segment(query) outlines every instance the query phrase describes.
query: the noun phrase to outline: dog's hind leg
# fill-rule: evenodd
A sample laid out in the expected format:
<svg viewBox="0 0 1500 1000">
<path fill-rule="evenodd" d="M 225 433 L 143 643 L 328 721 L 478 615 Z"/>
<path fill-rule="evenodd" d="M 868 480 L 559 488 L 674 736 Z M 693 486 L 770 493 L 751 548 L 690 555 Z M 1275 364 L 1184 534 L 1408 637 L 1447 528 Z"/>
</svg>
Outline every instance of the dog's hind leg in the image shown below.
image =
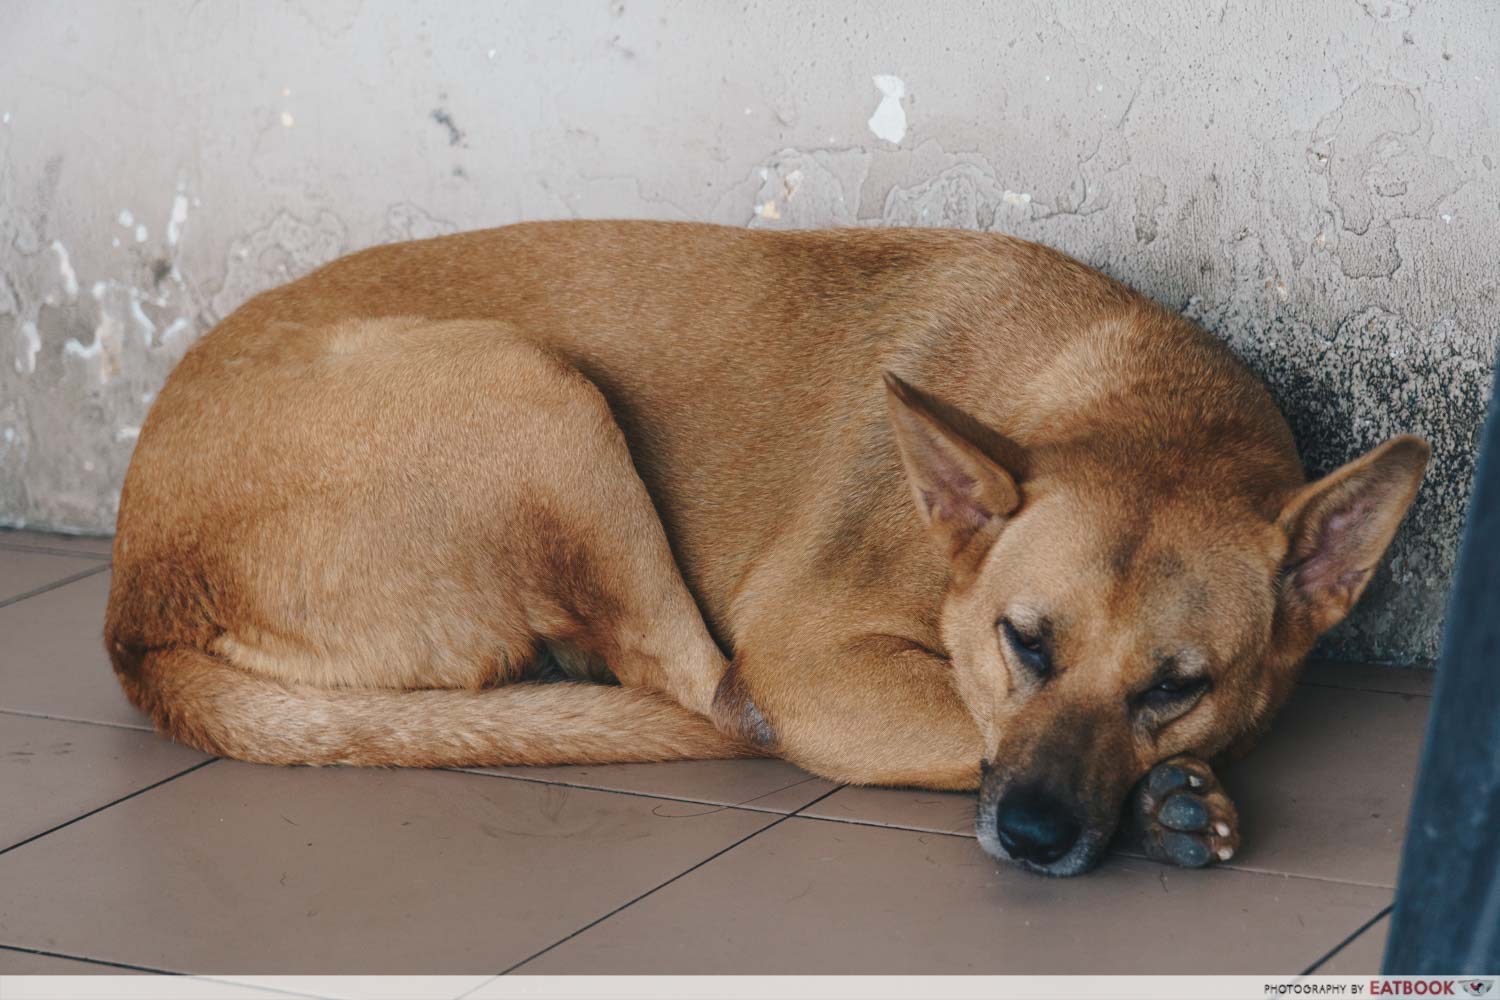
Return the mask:
<svg viewBox="0 0 1500 1000">
<path fill-rule="evenodd" d="M 494 530 L 488 533 L 525 605 L 529 628 L 539 640 L 602 661 L 624 686 L 653 688 L 700 715 L 712 716 L 714 694 L 728 666 L 683 579 L 654 506 L 605 399 L 586 377 L 539 352 L 527 360 L 527 386 L 508 396 L 493 419 L 504 424 L 509 474 Z"/>
<path fill-rule="evenodd" d="M 218 363 L 209 348 L 229 335 L 221 330 L 198 347 L 168 382 L 141 437 L 124 492 L 106 637 L 128 691 L 174 730 L 192 731 L 172 709 L 193 704 L 337 706 L 348 729 L 335 750 L 296 743 L 314 759 L 421 761 L 424 725 L 443 726 L 451 709 L 471 731 L 491 710 L 565 713 L 534 724 L 574 734 L 590 719 L 618 739 L 658 723 L 668 750 L 617 746 L 614 760 L 693 747 L 709 752 L 747 752 L 704 722 L 726 664 L 681 576 L 652 503 L 606 401 L 588 378 L 503 324 L 383 320 L 239 332 L 231 362 Z M 496 691 L 535 675 L 537 650 L 552 645 L 605 662 L 625 688 Z M 211 742 L 255 760 L 254 747 L 277 743 L 276 711 L 266 711 L 240 726 L 233 711 Z M 522 741 L 489 743 L 485 754 L 533 758 Z M 196 697 L 237 679 L 232 698 Z M 204 680 L 201 689 L 173 686 L 176 673 Z M 552 742 L 548 760 L 569 760 L 567 746 Z M 580 745 L 576 761 L 608 757 Z M 432 758 L 457 759 L 467 752 L 459 745 Z"/>
</svg>

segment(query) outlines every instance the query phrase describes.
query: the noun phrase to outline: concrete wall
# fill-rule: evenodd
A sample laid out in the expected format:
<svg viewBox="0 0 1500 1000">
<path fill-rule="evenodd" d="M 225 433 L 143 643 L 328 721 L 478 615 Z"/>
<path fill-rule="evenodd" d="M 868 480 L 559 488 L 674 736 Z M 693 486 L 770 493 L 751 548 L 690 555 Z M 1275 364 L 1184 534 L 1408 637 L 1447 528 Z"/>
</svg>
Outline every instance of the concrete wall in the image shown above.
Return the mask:
<svg viewBox="0 0 1500 1000">
<path fill-rule="evenodd" d="M 136 432 L 163 377 L 195 337 L 253 293 L 362 245 L 537 218 L 596 216 L 696 219 L 751 226 L 930 225 L 1001 230 L 1056 245 L 1203 322 L 1264 373 L 1289 413 L 1311 469 L 1324 471 L 1399 430 L 1432 438 L 1437 462 L 1408 527 L 1360 612 L 1327 646 L 1334 654 L 1420 663 L 1434 654 L 1497 337 L 1500 14 L 1496 4 L 1399 0 L 994 3 L 576 2 L 400 4 L 342 0 L 124 3 L 0 0 L 0 522 L 81 531 L 108 531 Z"/>
</svg>

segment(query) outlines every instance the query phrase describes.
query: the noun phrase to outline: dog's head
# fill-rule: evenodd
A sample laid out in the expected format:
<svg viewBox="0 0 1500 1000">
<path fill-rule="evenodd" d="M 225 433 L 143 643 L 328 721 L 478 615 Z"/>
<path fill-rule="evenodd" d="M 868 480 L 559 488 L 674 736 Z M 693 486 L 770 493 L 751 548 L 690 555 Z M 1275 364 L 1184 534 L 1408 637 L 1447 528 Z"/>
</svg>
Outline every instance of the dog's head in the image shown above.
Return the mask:
<svg viewBox="0 0 1500 1000">
<path fill-rule="evenodd" d="M 1049 875 L 1074 875 L 1095 864 L 1115 829 L 1129 789 L 1156 763 L 1183 752 L 1210 758 L 1254 734 L 1291 690 L 1296 669 L 1319 635 L 1342 619 L 1361 594 L 1416 492 L 1430 451 L 1419 438 L 1398 437 L 1314 483 L 1300 486 L 1284 455 L 1258 464 L 1255 456 L 1157 454 L 1150 443 L 1058 447 L 1027 453 L 888 375 L 888 398 L 895 435 L 918 512 L 954 567 L 942 623 L 956 687 L 979 727 L 985 753 L 977 833 L 987 852 Z"/>
</svg>

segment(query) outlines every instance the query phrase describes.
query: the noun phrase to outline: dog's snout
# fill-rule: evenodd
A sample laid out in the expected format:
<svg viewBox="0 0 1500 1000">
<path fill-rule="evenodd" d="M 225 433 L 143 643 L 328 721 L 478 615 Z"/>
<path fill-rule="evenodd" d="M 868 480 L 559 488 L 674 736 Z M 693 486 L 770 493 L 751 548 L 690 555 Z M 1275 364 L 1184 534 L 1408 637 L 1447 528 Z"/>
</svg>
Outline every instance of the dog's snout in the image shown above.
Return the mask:
<svg viewBox="0 0 1500 1000">
<path fill-rule="evenodd" d="M 1082 827 L 1069 808 L 1057 798 L 1036 786 L 1024 786 L 1007 792 L 999 803 L 996 816 L 997 834 L 1001 844 L 1012 857 L 1043 865 L 1051 864 L 1066 855 L 1077 841 Z"/>
</svg>

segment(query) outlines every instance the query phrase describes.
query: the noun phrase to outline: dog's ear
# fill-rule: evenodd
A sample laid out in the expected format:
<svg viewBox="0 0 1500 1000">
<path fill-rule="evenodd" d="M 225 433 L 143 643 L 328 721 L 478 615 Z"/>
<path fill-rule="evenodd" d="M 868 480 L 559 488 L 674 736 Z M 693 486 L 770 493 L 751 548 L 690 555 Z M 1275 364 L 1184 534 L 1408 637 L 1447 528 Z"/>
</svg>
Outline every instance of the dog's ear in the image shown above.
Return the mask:
<svg viewBox="0 0 1500 1000">
<path fill-rule="evenodd" d="M 1408 435 L 1391 439 L 1365 455 L 1297 491 L 1286 503 L 1277 521 L 1290 543 L 1284 564 L 1281 599 L 1284 610 L 1321 633 L 1341 621 L 1360 596 L 1416 494 L 1430 454 L 1430 446 L 1420 438 Z"/>
<path fill-rule="evenodd" d="M 966 562 L 988 550 L 1006 517 L 1020 505 L 1020 492 L 1013 474 L 953 426 L 963 421 L 957 413 L 940 416 L 942 407 L 887 371 L 884 375 L 891 423 L 915 504 L 924 521 L 950 559 Z"/>
</svg>

